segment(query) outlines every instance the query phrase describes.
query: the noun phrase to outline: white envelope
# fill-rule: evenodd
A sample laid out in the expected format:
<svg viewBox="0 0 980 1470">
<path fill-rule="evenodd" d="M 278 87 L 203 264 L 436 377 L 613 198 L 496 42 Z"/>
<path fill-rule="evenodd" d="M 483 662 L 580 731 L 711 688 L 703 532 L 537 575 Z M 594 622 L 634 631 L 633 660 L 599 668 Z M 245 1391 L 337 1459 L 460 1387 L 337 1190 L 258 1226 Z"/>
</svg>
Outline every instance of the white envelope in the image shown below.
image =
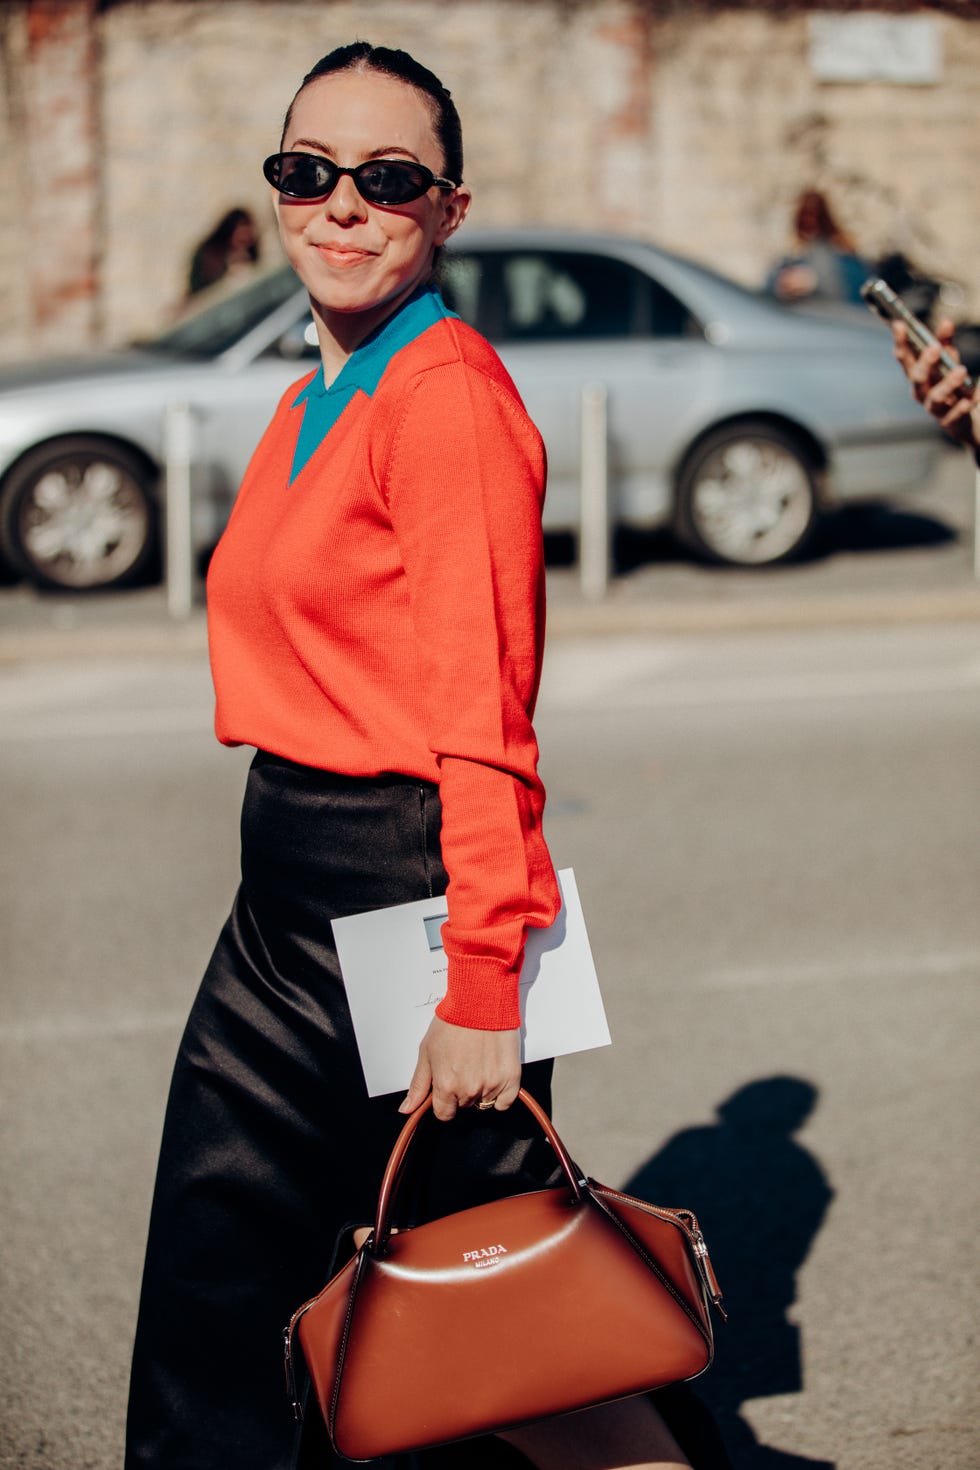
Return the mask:
<svg viewBox="0 0 980 1470">
<path fill-rule="evenodd" d="M 414 1072 L 419 1044 L 446 989 L 447 960 L 441 945 L 440 929 L 447 916 L 446 898 L 442 896 L 336 919 L 332 924 L 368 1092 L 372 1097 L 406 1089 Z M 548 929 L 529 929 L 520 983 L 523 1061 L 533 1061 L 608 1045 L 610 1037 L 573 870 L 565 869 L 557 874 L 563 900 L 559 915 Z"/>
</svg>

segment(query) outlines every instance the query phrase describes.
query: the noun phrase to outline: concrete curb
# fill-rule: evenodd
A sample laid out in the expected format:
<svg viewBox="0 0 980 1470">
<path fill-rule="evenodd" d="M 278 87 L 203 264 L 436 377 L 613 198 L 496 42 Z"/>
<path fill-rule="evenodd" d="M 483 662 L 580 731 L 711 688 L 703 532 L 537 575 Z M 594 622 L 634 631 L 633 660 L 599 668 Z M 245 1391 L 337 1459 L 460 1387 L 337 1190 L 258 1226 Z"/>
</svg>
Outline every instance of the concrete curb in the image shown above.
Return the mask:
<svg viewBox="0 0 980 1470">
<path fill-rule="evenodd" d="M 834 594 L 727 601 L 656 602 L 552 603 L 548 612 L 548 633 L 551 638 L 623 635 L 670 635 L 856 627 L 980 621 L 980 586 L 903 593 Z M 187 622 L 169 623 L 165 616 L 128 623 L 108 622 L 80 623 L 70 627 L 28 626 L 0 631 L 0 664 L 96 658 L 174 657 L 205 654 L 207 647 L 205 612 L 198 608 Z"/>
<path fill-rule="evenodd" d="M 128 658 L 193 655 L 207 652 L 206 614 L 202 610 L 185 623 L 170 623 L 165 620 L 125 625 L 102 623 L 83 624 L 71 627 L 24 627 L 0 631 L 0 664 L 20 662 L 71 660 L 85 658 Z"/>
<path fill-rule="evenodd" d="M 980 621 L 980 586 L 934 591 L 870 594 L 831 594 L 724 602 L 708 601 L 548 606 L 548 631 L 550 636 L 586 636 L 613 633 L 692 634 L 793 629 Z"/>
</svg>

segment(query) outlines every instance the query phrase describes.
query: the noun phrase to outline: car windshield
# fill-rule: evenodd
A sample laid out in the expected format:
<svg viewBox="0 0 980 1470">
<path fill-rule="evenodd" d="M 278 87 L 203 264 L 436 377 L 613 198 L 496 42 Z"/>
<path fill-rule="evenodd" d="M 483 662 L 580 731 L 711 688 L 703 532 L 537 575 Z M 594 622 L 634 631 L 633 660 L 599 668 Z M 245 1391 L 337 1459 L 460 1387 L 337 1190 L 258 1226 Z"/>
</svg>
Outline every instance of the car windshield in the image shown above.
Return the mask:
<svg viewBox="0 0 980 1470">
<path fill-rule="evenodd" d="M 209 358 L 218 356 L 232 346 L 267 317 L 273 311 L 301 289 L 294 273 L 287 267 L 262 276 L 244 288 L 225 294 L 194 311 L 169 330 L 151 339 L 138 344 L 141 348 L 180 355 Z"/>
</svg>

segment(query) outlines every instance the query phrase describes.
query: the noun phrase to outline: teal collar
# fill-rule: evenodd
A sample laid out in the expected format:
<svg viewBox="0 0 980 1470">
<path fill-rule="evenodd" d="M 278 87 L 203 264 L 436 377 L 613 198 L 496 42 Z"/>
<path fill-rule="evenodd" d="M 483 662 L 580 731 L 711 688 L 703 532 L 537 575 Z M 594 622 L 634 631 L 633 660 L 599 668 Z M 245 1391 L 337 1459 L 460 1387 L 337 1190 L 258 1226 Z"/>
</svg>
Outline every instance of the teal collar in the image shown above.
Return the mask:
<svg viewBox="0 0 980 1470">
<path fill-rule="evenodd" d="M 293 401 L 292 408 L 303 406 L 303 415 L 294 453 L 290 477 L 292 483 L 336 423 L 347 406 L 359 391 L 370 397 L 377 388 L 392 357 L 438 321 L 457 316 L 445 306 L 437 288 L 423 285 L 415 291 L 395 314 L 384 322 L 355 349 L 336 378 L 328 388 L 325 383 L 322 363 L 312 379 Z"/>
</svg>

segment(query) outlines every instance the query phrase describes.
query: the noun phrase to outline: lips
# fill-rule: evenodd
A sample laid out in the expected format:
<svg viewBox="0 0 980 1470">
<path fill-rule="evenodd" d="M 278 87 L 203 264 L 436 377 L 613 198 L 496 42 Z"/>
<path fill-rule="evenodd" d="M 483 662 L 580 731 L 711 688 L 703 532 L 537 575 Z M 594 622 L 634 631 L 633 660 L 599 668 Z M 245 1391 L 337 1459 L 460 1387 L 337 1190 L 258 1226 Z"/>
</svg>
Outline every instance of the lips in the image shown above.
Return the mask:
<svg viewBox="0 0 980 1470">
<path fill-rule="evenodd" d="M 374 258 L 374 252 L 358 248 L 345 243 L 333 242 L 315 243 L 315 248 L 320 256 L 328 263 L 335 266 L 353 266 Z"/>
</svg>

